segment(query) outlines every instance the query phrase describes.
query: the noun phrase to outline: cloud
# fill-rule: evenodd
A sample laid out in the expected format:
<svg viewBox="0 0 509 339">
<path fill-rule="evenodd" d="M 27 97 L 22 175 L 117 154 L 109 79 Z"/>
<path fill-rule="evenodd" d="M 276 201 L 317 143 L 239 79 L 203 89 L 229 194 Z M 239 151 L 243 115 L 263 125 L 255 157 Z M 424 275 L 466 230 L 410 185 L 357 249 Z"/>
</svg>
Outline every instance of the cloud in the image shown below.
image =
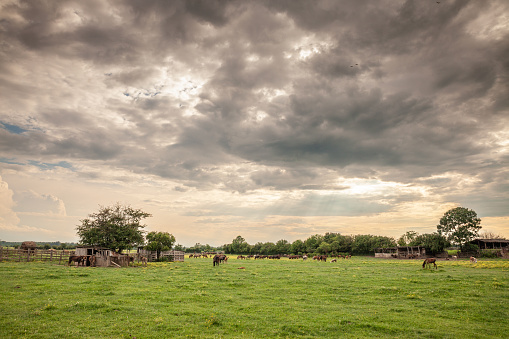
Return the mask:
<svg viewBox="0 0 509 339">
<path fill-rule="evenodd" d="M 72 169 L 69 179 L 125 189 L 108 193 L 138 200 L 139 190 L 128 190 L 129 185 L 148 187 L 143 201 L 168 201 L 176 195 L 185 196 L 197 210 L 182 210 L 183 215 L 203 215 L 203 197 L 212 196 L 232 200 L 214 202 L 208 210 L 212 216 L 221 216 L 225 207 L 239 217 L 278 215 L 369 216 L 397 211 L 403 204 L 430 202 L 439 207 L 463 203 L 486 216 L 506 217 L 507 187 L 508 148 L 509 34 L 504 15 L 509 9 L 506 1 L 477 2 L 459 1 L 434 2 L 390 1 L 367 2 L 351 1 L 175 1 L 151 1 L 142 2 L 80 1 L 12 2 L 1 5 L 0 33 L 5 49 L 5 62 L 1 63 L 0 90 L 9 100 L 0 101 L 0 159 L 8 169 L 28 173 L 36 167 L 45 170 L 45 181 L 59 170 Z M 60 192 L 26 187 L 15 191 L 18 213 L 51 213 L 65 216 Z M 371 180 L 385 184 L 391 189 L 377 195 L 347 196 L 348 189 Z M 244 208 L 244 202 L 255 196 L 264 202 L 268 191 L 278 199 L 254 208 Z M 161 197 L 161 186 L 169 197 Z M 416 191 L 401 190 L 412 186 Z"/>
<path fill-rule="evenodd" d="M 15 198 L 18 203 L 16 208 L 16 212 L 23 215 L 28 215 L 59 216 L 66 217 L 66 211 L 64 202 L 59 198 L 49 194 L 40 194 L 36 192 L 32 191 L 24 191 L 17 194 Z"/>
<path fill-rule="evenodd" d="M 0 178 L 0 227 L 3 229 L 11 229 L 16 228 L 20 220 L 16 213 L 13 209 L 15 205 L 13 198 L 13 191 L 9 188 L 7 183 Z"/>
</svg>

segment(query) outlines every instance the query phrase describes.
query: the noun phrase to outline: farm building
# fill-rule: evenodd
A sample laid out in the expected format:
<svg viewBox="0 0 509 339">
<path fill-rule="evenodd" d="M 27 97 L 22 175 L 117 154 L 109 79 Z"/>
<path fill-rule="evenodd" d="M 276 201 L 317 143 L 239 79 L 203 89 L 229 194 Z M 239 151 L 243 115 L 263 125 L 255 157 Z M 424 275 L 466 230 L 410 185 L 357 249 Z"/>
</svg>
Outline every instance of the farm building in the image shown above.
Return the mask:
<svg viewBox="0 0 509 339">
<path fill-rule="evenodd" d="M 470 241 L 470 243 L 478 246 L 480 250 L 485 249 L 501 249 L 509 246 L 509 240 L 503 239 L 477 239 Z"/>
<path fill-rule="evenodd" d="M 160 257 L 163 258 L 168 258 L 169 261 L 179 261 L 183 262 L 184 260 L 184 252 L 180 251 L 171 250 L 169 251 L 163 251 L 160 253 Z M 144 249 L 140 247 L 137 251 L 138 254 L 147 258 L 149 262 L 153 262 L 157 260 L 157 251 L 151 251 Z"/>
<path fill-rule="evenodd" d="M 117 267 L 128 267 L 129 261 L 129 256 L 122 254 L 116 252 L 110 249 L 101 247 L 93 246 L 80 246 L 76 247 L 75 254 L 77 256 L 85 256 L 89 257 L 93 255 L 96 257 L 96 261 L 95 266 L 100 267 L 108 267 L 112 266 Z M 91 265 L 90 264 L 89 260 L 87 260 L 87 266 Z"/>
<path fill-rule="evenodd" d="M 380 258 L 417 258 L 426 257 L 426 252 L 424 247 L 418 246 L 396 246 L 398 247 L 380 248 L 375 249 L 375 257 Z"/>
</svg>

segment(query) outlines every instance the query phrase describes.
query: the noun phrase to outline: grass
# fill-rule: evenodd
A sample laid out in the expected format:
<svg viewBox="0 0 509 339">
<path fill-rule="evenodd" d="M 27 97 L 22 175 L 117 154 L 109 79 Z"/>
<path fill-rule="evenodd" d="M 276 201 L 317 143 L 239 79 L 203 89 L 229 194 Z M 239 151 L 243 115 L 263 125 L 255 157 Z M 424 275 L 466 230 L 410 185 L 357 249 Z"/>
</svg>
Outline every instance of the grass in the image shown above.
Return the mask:
<svg viewBox="0 0 509 339">
<path fill-rule="evenodd" d="M 484 260 L 474 264 L 464 261 L 440 261 L 438 270 L 423 270 L 419 260 L 392 260 L 355 257 L 349 260 L 340 260 L 336 263 L 295 260 L 238 260 L 231 258 L 228 263 L 213 268 L 211 259 L 187 259 L 182 263 L 154 263 L 145 268 L 81 268 L 61 266 L 50 263 L 0 263 L 0 338 L 52 338 L 56 337 L 107 338 L 362 338 L 370 337 L 403 338 L 417 337 L 432 338 L 506 338 L 509 315 L 507 304 L 509 297 L 509 260 Z"/>
</svg>

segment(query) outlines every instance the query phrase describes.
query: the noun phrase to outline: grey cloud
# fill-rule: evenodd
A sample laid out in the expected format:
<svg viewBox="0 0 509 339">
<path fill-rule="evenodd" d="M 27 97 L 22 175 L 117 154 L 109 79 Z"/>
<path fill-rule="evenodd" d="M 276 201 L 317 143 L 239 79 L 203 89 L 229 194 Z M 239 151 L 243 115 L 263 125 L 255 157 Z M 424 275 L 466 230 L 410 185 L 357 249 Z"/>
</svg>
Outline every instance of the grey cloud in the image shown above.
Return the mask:
<svg viewBox="0 0 509 339">
<path fill-rule="evenodd" d="M 212 204 L 201 207 L 201 211 L 199 215 L 204 216 L 226 215 L 233 216 L 246 216 L 253 219 L 257 219 L 261 216 L 346 216 L 373 215 L 384 212 L 389 211 L 391 207 L 372 199 L 325 194 L 307 193 L 303 197 L 297 198 L 292 198 L 286 197 L 267 206 L 242 207 L 232 204 L 224 203 Z M 194 212 L 186 215 L 196 215 Z"/>
<path fill-rule="evenodd" d="M 507 134 L 509 33 L 501 33 L 493 39 L 487 26 L 485 37 L 472 30 L 475 25 L 488 26 L 481 14 L 507 9 L 505 2 L 441 1 L 379 1 L 143 1 L 111 2 L 97 1 L 35 2 L 27 1 L 3 6 L 0 36 L 5 40 L 5 56 L 0 66 L 9 76 L 0 77 L 0 89 L 13 99 L 0 105 L 2 114 L 36 116 L 36 130 L 29 128 L 19 136 L 0 128 L 0 150 L 11 158 L 47 156 L 50 163 L 64 157 L 81 160 L 98 159 L 143 175 L 152 174 L 177 181 L 176 190 L 217 188 L 245 193 L 263 189 L 282 190 L 342 190 L 333 183 L 336 177 L 376 178 L 400 183 L 425 185 L 435 192 L 458 200 L 450 181 L 429 178 L 437 174 L 456 173 L 479 179 L 478 187 L 486 189 L 485 196 L 498 192 L 494 205 L 498 211 L 507 195 L 496 190 L 507 183 L 503 171 L 509 162 L 498 139 Z M 385 212 L 389 207 L 376 201 L 334 201 L 330 197 L 321 203 L 342 206 L 313 212 L 327 215 Z M 263 212 L 289 214 L 318 201 L 318 196 L 309 195 L 292 206 L 279 205 Z M 181 89 L 162 84 L 167 79 L 192 82 L 197 87 L 189 99 L 181 99 L 174 92 Z M 62 91 L 62 75 L 85 78 L 75 79 Z M 82 93 L 104 91 L 88 99 L 76 100 Z M 390 201 L 420 200 L 421 196 L 403 196 Z M 34 61 L 41 64 L 26 80 Z M 313 46 L 316 50 L 302 59 L 300 55 Z M 242 163 L 242 172 L 225 167 Z M 81 93 L 71 92 L 79 82 Z"/>
</svg>

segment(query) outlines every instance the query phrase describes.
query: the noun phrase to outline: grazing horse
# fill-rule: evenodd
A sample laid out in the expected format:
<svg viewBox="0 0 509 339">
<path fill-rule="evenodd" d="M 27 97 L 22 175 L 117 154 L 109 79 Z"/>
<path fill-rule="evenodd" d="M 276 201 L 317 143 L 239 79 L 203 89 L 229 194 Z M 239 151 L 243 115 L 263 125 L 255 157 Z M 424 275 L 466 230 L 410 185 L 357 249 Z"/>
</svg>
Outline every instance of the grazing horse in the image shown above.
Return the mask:
<svg viewBox="0 0 509 339">
<path fill-rule="evenodd" d="M 309 259 L 308 258 L 308 256 L 307 255 L 303 255 L 302 259 L 305 260 Z"/>
<path fill-rule="evenodd" d="M 436 260 L 435 258 L 428 258 L 424 260 L 422 267 L 424 268 L 431 265 L 432 264 L 434 265 L 435 269 L 437 269 Z"/>
<path fill-rule="evenodd" d="M 218 267 L 221 260 L 221 255 L 217 255 L 217 253 L 213 258 L 213 266 L 214 266 L 218 265 Z"/>
<path fill-rule="evenodd" d="M 476 258 L 472 256 L 471 258 L 470 256 L 470 262 L 473 263 L 477 263 L 477 259 Z"/>
<path fill-rule="evenodd" d="M 337 262 L 337 259 L 332 259 L 330 262 L 332 263 L 333 262 Z"/>
</svg>

